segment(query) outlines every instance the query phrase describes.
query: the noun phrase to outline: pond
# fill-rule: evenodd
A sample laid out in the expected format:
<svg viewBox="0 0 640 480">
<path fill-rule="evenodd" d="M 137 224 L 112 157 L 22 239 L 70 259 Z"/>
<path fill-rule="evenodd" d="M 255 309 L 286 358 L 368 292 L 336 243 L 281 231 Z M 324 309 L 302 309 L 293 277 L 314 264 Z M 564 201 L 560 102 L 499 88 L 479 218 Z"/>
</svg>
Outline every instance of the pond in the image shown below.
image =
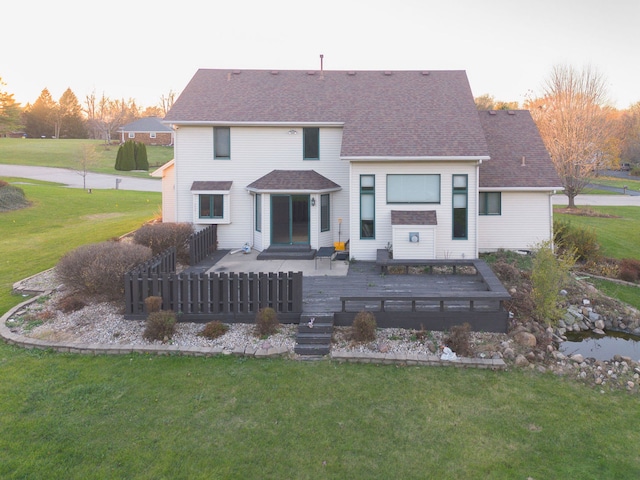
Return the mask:
<svg viewBox="0 0 640 480">
<path fill-rule="evenodd" d="M 581 354 L 585 358 L 594 358 L 598 360 L 610 360 L 616 355 L 627 356 L 636 362 L 640 360 L 640 337 L 620 332 L 609 332 L 604 336 L 600 336 L 589 333 L 567 333 L 567 341 L 560 344 L 559 349 L 564 355 Z"/>
</svg>

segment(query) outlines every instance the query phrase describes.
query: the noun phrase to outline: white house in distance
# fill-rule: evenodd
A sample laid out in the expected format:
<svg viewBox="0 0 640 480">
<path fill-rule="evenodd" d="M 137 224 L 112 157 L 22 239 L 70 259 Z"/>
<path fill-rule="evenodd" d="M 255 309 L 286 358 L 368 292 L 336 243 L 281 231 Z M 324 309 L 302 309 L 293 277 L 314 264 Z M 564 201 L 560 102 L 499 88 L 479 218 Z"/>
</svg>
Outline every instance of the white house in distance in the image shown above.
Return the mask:
<svg viewBox="0 0 640 480">
<path fill-rule="evenodd" d="M 431 259 L 436 258 L 465 259 L 477 258 L 479 252 L 500 249 L 525 249 L 552 236 L 552 193 L 562 187 L 532 118 L 527 111 L 477 111 L 465 71 L 308 71 L 199 69 L 163 120 L 175 130 L 175 159 L 154 173 L 163 177 L 163 222 L 190 222 L 201 228 L 210 224 L 218 224 L 218 248 L 239 248 L 247 243 L 260 252 L 276 246 L 316 249 L 348 241 L 349 257 L 361 260 L 375 260 L 377 250 L 392 246 L 394 258 Z"/>
</svg>

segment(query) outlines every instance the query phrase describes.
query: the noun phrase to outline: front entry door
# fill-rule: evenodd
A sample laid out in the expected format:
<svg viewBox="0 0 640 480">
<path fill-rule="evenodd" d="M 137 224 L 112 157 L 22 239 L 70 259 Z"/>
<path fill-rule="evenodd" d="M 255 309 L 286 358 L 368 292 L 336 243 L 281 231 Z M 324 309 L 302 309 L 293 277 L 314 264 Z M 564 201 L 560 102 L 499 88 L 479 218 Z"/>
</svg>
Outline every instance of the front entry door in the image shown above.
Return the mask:
<svg viewBox="0 0 640 480">
<path fill-rule="evenodd" d="M 290 244 L 309 244 L 309 195 L 271 195 L 271 243 L 283 245 Z"/>
</svg>

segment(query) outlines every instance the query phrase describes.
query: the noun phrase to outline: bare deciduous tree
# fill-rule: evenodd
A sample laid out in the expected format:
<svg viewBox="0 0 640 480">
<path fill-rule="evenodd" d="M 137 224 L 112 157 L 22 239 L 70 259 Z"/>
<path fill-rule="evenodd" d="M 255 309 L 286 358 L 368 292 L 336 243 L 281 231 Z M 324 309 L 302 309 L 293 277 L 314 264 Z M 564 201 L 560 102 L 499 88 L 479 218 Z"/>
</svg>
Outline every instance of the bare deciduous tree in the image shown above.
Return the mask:
<svg viewBox="0 0 640 480">
<path fill-rule="evenodd" d="M 97 155 L 93 144 L 85 143 L 84 145 L 83 143 L 80 151 L 78 155 L 78 166 L 80 167 L 77 173 L 83 177 L 83 189 L 87 190 L 86 189 L 86 178 L 89 173 L 89 168 L 95 163 L 97 159 Z"/>
<path fill-rule="evenodd" d="M 167 116 L 166 115 L 173 105 L 173 104 L 175 100 L 175 91 L 174 93 L 171 89 L 165 97 L 164 93 L 161 97 L 160 102 L 160 107 L 163 113 L 163 116 Z"/>
<path fill-rule="evenodd" d="M 609 116 L 612 109 L 606 106 L 606 82 L 604 76 L 594 69 L 587 67 L 579 71 L 570 66 L 557 65 L 553 69 L 543 88 L 542 97 L 529 101 L 526 106 L 530 110 L 562 182 L 569 201 L 569 208 L 575 208 L 575 198 L 591 180 L 598 169 L 606 168 L 614 160 L 608 151 L 613 126 Z"/>
</svg>

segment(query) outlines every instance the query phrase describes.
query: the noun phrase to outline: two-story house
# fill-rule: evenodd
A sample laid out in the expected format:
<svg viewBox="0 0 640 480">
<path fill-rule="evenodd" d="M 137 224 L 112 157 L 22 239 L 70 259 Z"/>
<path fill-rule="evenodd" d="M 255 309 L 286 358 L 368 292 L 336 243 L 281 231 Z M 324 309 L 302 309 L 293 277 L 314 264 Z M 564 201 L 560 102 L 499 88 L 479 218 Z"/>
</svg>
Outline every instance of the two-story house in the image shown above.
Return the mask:
<svg viewBox="0 0 640 480">
<path fill-rule="evenodd" d="M 305 245 L 312 249 L 348 241 L 350 259 L 374 260 L 378 249 L 392 247 L 395 258 L 476 258 L 481 250 L 525 249 L 552 236 L 552 193 L 562 187 L 531 117 L 527 111 L 478 112 L 464 71 L 291 71 L 202 69 L 197 72 L 164 119 L 175 131 L 175 159 L 154 173 L 163 176 L 163 222 L 190 222 L 200 227 L 217 223 L 219 248 L 239 248 L 246 244 L 261 252 L 272 246 Z"/>
</svg>

